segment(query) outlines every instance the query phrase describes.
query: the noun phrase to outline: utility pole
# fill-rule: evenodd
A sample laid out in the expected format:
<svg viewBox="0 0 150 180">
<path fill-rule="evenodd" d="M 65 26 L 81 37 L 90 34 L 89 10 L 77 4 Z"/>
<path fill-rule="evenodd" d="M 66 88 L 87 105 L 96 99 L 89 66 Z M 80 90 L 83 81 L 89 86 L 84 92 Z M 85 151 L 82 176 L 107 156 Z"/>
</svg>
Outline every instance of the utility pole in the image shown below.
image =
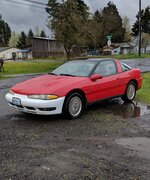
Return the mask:
<svg viewBox="0 0 150 180">
<path fill-rule="evenodd" d="M 139 56 L 141 56 L 141 0 L 139 0 Z"/>
</svg>

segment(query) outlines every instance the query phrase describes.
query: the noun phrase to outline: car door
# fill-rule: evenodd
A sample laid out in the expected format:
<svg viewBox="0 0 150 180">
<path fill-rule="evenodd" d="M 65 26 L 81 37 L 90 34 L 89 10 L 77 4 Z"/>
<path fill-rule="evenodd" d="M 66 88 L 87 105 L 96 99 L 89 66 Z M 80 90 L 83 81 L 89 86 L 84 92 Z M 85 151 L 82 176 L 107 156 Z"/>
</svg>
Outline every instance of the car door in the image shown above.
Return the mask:
<svg viewBox="0 0 150 180">
<path fill-rule="evenodd" d="M 101 79 L 97 79 L 96 81 L 92 81 L 92 79 L 90 83 L 90 88 L 89 101 L 91 102 L 107 98 L 112 97 L 119 95 L 119 75 L 117 69 L 116 62 L 113 60 L 102 60 L 97 66 L 93 73 L 95 74 L 99 74 L 103 76 L 103 78 Z"/>
</svg>

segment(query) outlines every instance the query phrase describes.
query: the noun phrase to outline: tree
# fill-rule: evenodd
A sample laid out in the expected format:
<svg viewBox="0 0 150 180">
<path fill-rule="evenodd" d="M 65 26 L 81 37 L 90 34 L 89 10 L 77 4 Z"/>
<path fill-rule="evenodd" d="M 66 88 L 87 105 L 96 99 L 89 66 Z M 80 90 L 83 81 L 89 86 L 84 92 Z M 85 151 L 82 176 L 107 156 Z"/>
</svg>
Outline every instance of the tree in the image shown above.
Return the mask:
<svg viewBox="0 0 150 180">
<path fill-rule="evenodd" d="M 26 47 L 26 41 L 27 37 L 24 31 L 22 31 L 20 35 L 19 40 L 17 46 L 18 48 L 22 49 Z"/>
<path fill-rule="evenodd" d="M 141 28 L 142 32 L 147 33 L 149 33 L 150 35 L 150 6 L 147 6 L 144 11 L 144 8 L 141 12 Z M 139 11 L 137 15 L 136 14 L 136 18 L 137 18 L 135 23 L 133 24 L 132 31 L 134 36 L 138 36 L 139 32 Z"/>
<path fill-rule="evenodd" d="M 72 47 L 75 46 L 81 46 L 86 44 L 86 32 L 84 31 L 87 19 L 88 19 L 89 12 L 88 14 L 88 8 L 84 2 L 85 1 L 79 0 L 69 0 L 63 1 L 60 3 L 57 2 L 57 0 L 49 0 L 48 5 L 50 7 L 45 10 L 50 14 L 49 20 L 51 24 L 51 29 L 53 30 L 55 37 L 55 39 L 61 42 L 63 42 L 65 50 L 67 55 L 67 59 L 69 60 Z"/>
<path fill-rule="evenodd" d="M 42 30 L 40 36 L 41 37 L 47 37 L 45 32 L 46 31 Z"/>
<path fill-rule="evenodd" d="M 121 16 L 120 16 L 117 8 L 112 2 L 108 2 L 107 6 L 105 7 L 100 11 L 97 10 L 94 14 L 93 17 L 93 21 L 95 21 L 95 25 L 94 27 L 96 32 L 97 40 L 97 46 L 98 48 L 102 48 L 105 44 L 106 46 L 107 37 L 108 35 L 112 35 L 112 41 L 115 43 L 119 43 L 124 41 L 124 38 L 125 30 L 122 26 L 122 20 Z"/>
<path fill-rule="evenodd" d="M 29 39 L 30 38 L 34 37 L 34 33 L 33 33 L 32 29 L 29 29 L 28 34 Z"/>
<path fill-rule="evenodd" d="M 8 24 L 3 20 L 1 14 L 0 17 L 0 46 L 8 46 L 9 40 L 11 36 L 11 30 Z"/>
<path fill-rule="evenodd" d="M 132 33 L 131 32 L 130 21 L 128 17 L 127 16 L 123 16 L 122 21 L 122 26 L 125 30 L 124 39 L 125 42 L 129 42 L 127 41 L 131 40 L 131 35 Z"/>
<path fill-rule="evenodd" d="M 26 41 L 26 45 L 29 46 L 31 46 L 31 40 L 34 36 L 34 34 L 32 30 L 33 29 L 29 29 Z"/>
<path fill-rule="evenodd" d="M 103 35 L 106 40 L 106 36 L 111 35 L 112 35 L 112 41 L 116 43 L 118 43 L 123 42 L 124 38 L 125 29 L 122 26 L 122 20 L 121 16 L 120 16 L 117 8 L 116 5 L 114 5 L 110 0 L 110 3 L 109 1 L 107 5 L 102 11 L 102 18 L 103 34 Z"/>
<path fill-rule="evenodd" d="M 17 46 L 19 39 L 19 33 L 16 33 L 14 30 L 11 35 L 11 37 L 9 41 L 9 47 L 17 47 Z"/>
<path fill-rule="evenodd" d="M 147 46 L 150 44 L 150 34 L 146 33 L 144 33 L 142 37 L 142 46 L 144 49 L 144 53 L 146 53 Z"/>
</svg>

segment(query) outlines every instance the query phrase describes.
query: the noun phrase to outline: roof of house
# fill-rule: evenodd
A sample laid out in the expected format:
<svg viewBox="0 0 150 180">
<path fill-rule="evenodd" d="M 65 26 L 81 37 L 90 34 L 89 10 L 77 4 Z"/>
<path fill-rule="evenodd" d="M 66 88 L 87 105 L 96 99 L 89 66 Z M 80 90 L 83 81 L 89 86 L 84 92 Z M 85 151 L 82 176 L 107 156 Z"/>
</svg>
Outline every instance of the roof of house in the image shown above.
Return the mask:
<svg viewBox="0 0 150 180">
<path fill-rule="evenodd" d="M 111 47 L 107 46 L 104 46 L 103 48 L 103 52 L 109 52 L 107 51 L 111 52 L 113 48 L 114 47 L 109 46 Z"/>
<path fill-rule="evenodd" d="M 5 51 L 6 50 L 11 48 L 9 47 L 0 47 L 0 52 Z"/>
<path fill-rule="evenodd" d="M 31 52 L 32 51 L 32 47 L 26 47 L 28 48 L 21 49 L 17 51 L 17 53 L 22 52 L 22 53 L 25 52 Z"/>
<path fill-rule="evenodd" d="M 37 39 L 44 40 L 55 41 L 55 39 L 46 37 L 32 37 L 32 39 Z"/>
<path fill-rule="evenodd" d="M 133 46 L 131 44 L 127 43 L 120 43 L 120 47 L 123 48 L 132 48 Z"/>
</svg>

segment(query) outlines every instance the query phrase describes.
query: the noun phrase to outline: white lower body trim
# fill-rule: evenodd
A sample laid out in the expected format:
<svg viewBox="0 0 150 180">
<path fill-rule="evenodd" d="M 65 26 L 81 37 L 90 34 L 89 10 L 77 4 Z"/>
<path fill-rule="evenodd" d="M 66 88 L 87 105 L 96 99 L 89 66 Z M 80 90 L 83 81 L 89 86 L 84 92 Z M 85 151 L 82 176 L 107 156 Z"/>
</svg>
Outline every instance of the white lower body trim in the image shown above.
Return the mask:
<svg viewBox="0 0 150 180">
<path fill-rule="evenodd" d="M 35 114 L 46 115 L 61 114 L 62 112 L 64 102 L 65 98 L 66 97 L 61 97 L 57 99 L 51 100 L 43 100 L 27 98 L 29 97 L 25 95 L 15 94 L 13 95 L 9 93 L 7 93 L 5 97 L 11 107 L 16 109 L 17 110 L 23 112 Z M 20 99 L 21 104 L 19 105 L 17 105 L 13 104 L 13 98 L 16 98 Z"/>
</svg>

